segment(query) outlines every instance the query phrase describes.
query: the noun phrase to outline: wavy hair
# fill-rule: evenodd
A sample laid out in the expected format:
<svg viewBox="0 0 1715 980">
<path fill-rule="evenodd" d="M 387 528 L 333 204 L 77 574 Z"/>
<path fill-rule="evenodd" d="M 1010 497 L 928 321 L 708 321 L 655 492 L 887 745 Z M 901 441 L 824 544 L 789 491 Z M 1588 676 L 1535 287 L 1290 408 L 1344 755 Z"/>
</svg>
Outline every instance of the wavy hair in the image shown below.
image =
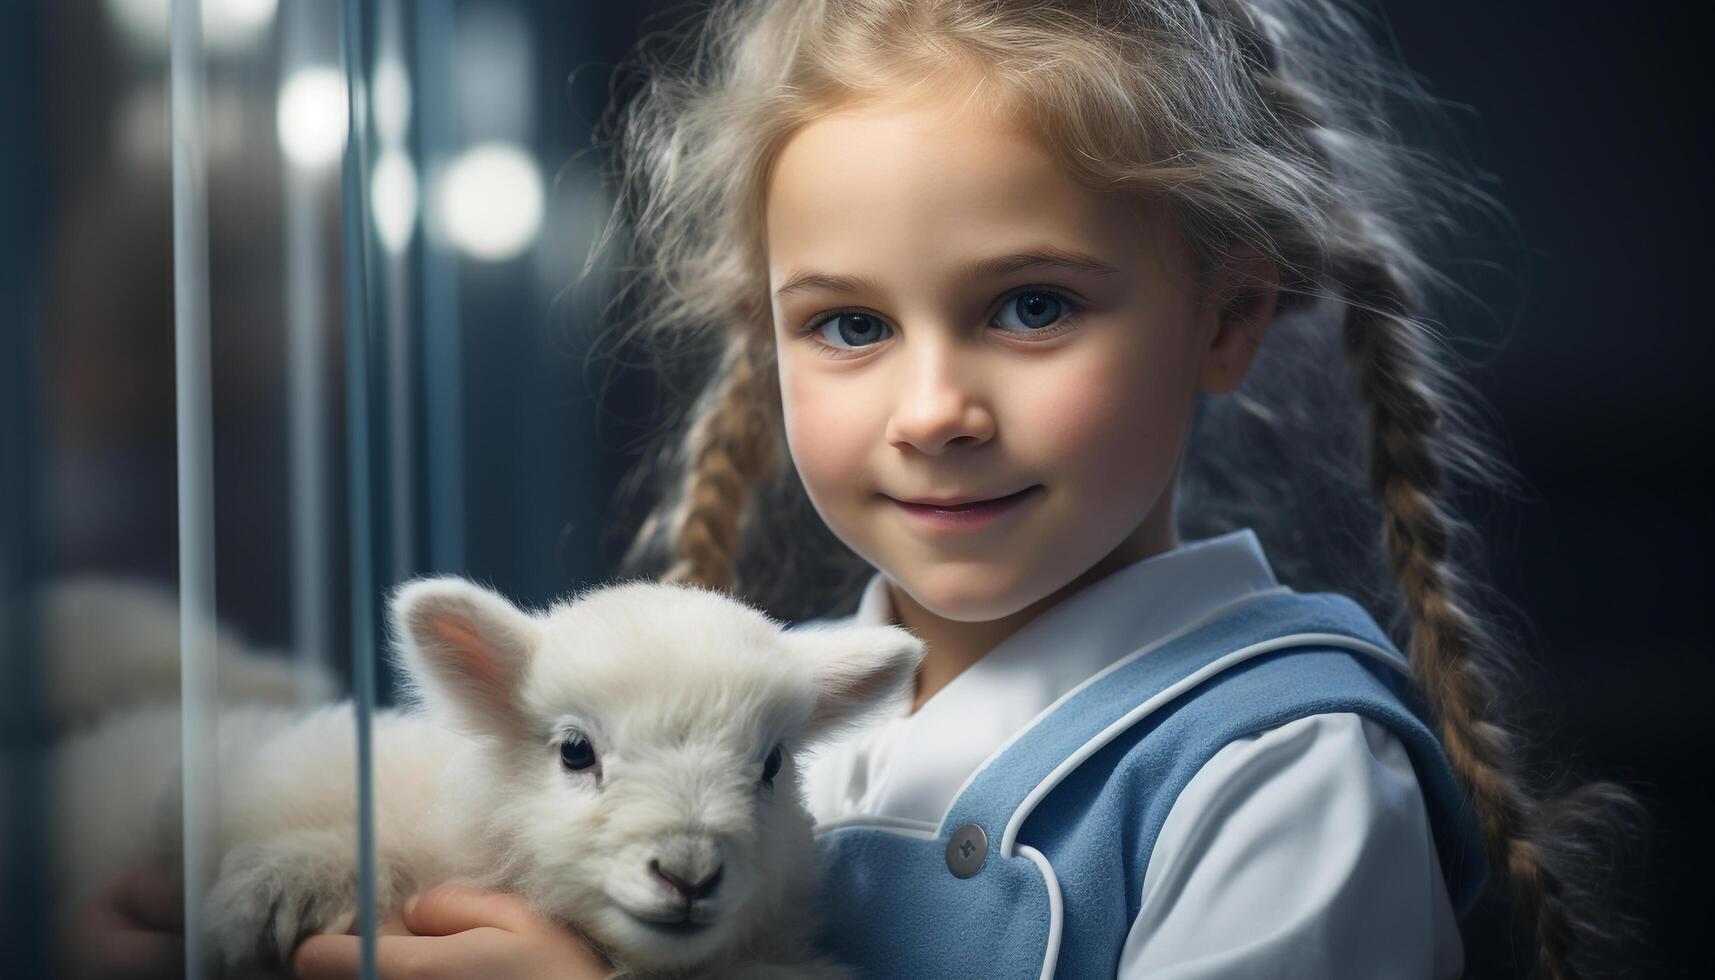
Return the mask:
<svg viewBox="0 0 1715 980">
<path fill-rule="evenodd" d="M 1427 258 L 1436 235 L 1459 227 L 1459 205 L 1501 209 L 1437 155 L 1412 149 L 1389 121 L 1391 106 L 1428 103 L 1414 77 L 1385 56 L 1366 17 L 1337 0 L 718 0 L 684 30 L 651 36 L 637 49 L 640 89 L 604 121 L 598 136 L 612 147 L 617 207 L 596 251 L 626 236 L 623 300 L 635 304 L 622 340 L 640 339 L 685 394 L 628 490 L 657 501 L 632 540 L 622 570 L 737 591 L 791 619 L 847 609 L 868 568 L 817 521 L 785 453 L 761 229 L 767 177 L 776 154 L 800 127 L 835 108 L 935 84 L 953 70 L 981 73 L 981 95 L 1029 122 L 1071 177 L 1094 191 L 1147 196 L 1169 207 L 1206 278 L 1241 244 L 1269 256 L 1280 270 L 1278 313 L 1248 378 L 1231 396 L 1200 400 L 1181 476 L 1179 527 L 1190 537 L 1252 525 L 1290 584 L 1358 595 L 1397 637 L 1482 829 L 1494 887 L 1502 883 L 1540 976 L 1563 979 L 1612 969 L 1635 925 L 1607 906 L 1601 888 L 1612 843 L 1645 817 L 1624 787 L 1531 776 L 1517 714 L 1520 655 L 1480 604 L 1478 542 L 1452 506 L 1463 490 L 1505 487 L 1511 472 L 1482 437 L 1476 393 L 1455 375 L 1456 355 L 1428 315 L 1430 291 L 1458 287 Z"/>
</svg>

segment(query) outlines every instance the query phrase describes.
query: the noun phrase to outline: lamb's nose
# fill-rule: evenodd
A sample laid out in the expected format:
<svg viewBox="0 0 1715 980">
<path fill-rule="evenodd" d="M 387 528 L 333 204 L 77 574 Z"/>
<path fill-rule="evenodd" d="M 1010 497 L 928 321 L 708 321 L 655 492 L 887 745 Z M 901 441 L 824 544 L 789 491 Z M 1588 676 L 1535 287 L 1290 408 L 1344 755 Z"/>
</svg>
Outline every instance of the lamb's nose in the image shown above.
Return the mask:
<svg viewBox="0 0 1715 980">
<path fill-rule="evenodd" d="M 651 860 L 649 866 L 654 875 L 682 897 L 688 903 L 708 897 L 718 885 L 722 876 L 722 868 L 717 866 L 699 881 L 693 882 L 678 874 L 662 868 L 658 860 Z"/>
</svg>

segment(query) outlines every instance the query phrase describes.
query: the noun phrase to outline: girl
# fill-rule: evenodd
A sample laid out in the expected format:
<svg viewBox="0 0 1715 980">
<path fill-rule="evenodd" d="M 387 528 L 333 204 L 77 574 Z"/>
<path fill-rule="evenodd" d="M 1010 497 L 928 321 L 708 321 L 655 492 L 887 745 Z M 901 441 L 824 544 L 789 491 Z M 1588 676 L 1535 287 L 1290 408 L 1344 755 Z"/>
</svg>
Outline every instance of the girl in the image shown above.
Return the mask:
<svg viewBox="0 0 1715 980">
<path fill-rule="evenodd" d="M 637 538 L 628 567 L 770 599 L 869 577 L 854 617 L 909 626 L 930 648 L 914 691 L 887 719 L 802 762 L 823 833 L 829 946 L 871 976 L 1459 976 L 1465 964 L 1459 922 L 1486 885 L 1505 886 L 1544 976 L 1578 976 L 1606 931 L 1579 878 L 1580 828 L 1632 804 L 1607 784 L 1549 797 L 1526 783 L 1499 701 L 1503 665 L 1460 571 L 1464 528 L 1449 510 L 1449 481 L 1498 469 L 1470 437 L 1423 312 L 1432 272 L 1418 254 L 1437 192 L 1460 188 L 1389 138 L 1380 95 L 1397 84 L 1348 12 L 1318 0 L 784 0 L 718 3 L 703 31 L 651 75 L 619 130 L 644 323 L 690 362 L 716 366 L 663 467 L 678 478 Z M 581 943 L 509 896 L 432 890 L 381 945 L 381 975 L 601 975 Z M 1341 474 L 1363 461 L 1386 570 L 1353 545 Z M 350 975 L 355 940 L 317 936 L 299 950 L 300 977 Z M 1260 545 L 1266 539 L 1294 585 L 1343 584 L 1395 626 L 1398 646 L 1352 598 L 1284 588 Z M 1337 397 L 1339 369 L 1350 371 L 1356 405 Z"/>
</svg>

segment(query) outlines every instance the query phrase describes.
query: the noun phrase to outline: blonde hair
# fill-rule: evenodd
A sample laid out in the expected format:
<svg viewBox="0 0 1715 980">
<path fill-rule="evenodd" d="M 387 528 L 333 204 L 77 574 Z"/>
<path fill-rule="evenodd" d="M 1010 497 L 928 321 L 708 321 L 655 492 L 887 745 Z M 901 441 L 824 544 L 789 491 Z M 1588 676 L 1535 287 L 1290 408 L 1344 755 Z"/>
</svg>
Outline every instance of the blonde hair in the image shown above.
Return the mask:
<svg viewBox="0 0 1715 980">
<path fill-rule="evenodd" d="M 1205 276 L 1238 244 L 1261 250 L 1281 271 L 1279 315 L 1255 369 L 1235 397 L 1200 404 L 1182 485 L 1189 522 L 1209 528 L 1262 521 L 1287 508 L 1254 492 L 1246 458 L 1196 448 L 1246 443 L 1206 437 L 1213 429 L 1289 425 L 1290 398 L 1269 398 L 1269 380 L 1344 358 L 1353 378 L 1349 459 L 1365 459 L 1374 537 L 1393 586 L 1368 596 L 1387 610 L 1482 828 L 1494 882 L 1506 882 L 1518 918 L 1533 934 L 1543 976 L 1586 975 L 1628 936 L 1594 889 L 1602 841 L 1642 815 L 1628 791 L 1604 782 L 1553 793 L 1525 776 L 1523 735 L 1508 725 L 1502 695 L 1520 686 L 1497 630 L 1476 612 L 1474 579 L 1460 571 L 1475 543 L 1447 502 L 1458 484 L 1501 482 L 1507 469 L 1481 442 L 1466 407 L 1478 402 L 1444 362 L 1448 352 L 1424 314 L 1429 287 L 1454 285 L 1423 257 L 1427 233 L 1453 221 L 1434 201 L 1483 197 L 1428 155 L 1407 148 L 1388 124 L 1387 102 L 1418 92 L 1408 75 L 1381 58 L 1363 20 L 1336 0 L 806 0 L 764 3 L 723 0 L 690 33 L 661 35 L 659 58 L 640 47 L 643 87 L 608 124 L 617 151 L 619 196 L 611 236 L 624 218 L 636 261 L 624 268 L 633 323 L 671 363 L 707 365 L 649 468 L 667 482 L 624 561 L 627 571 L 655 568 L 667 579 L 751 591 L 835 580 L 847 590 L 863 566 L 811 517 L 784 453 L 761 224 L 765 184 L 774 157 L 794 131 L 832 108 L 935 82 L 956 69 L 982 74 L 981 94 L 1031 122 L 1072 177 L 1095 191 L 1145 195 L 1170 207 Z"/>
</svg>

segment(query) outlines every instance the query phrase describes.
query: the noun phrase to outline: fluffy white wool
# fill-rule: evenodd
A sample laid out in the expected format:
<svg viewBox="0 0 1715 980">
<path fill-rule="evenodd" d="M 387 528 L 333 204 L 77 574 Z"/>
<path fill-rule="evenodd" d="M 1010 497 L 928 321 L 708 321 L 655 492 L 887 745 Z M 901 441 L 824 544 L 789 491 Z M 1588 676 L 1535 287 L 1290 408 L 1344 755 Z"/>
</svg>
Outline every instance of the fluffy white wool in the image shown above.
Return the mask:
<svg viewBox="0 0 1715 980">
<path fill-rule="evenodd" d="M 48 721 L 61 732 L 91 723 L 120 708 L 146 704 L 176 703 L 180 695 L 179 601 L 174 592 L 146 579 L 80 574 L 50 582 L 41 592 L 37 606 Z M 216 674 L 222 702 L 298 706 L 332 701 L 336 685 L 319 666 L 292 662 L 284 652 L 259 648 L 223 624 L 215 629 Z"/>
<path fill-rule="evenodd" d="M 540 911 L 576 925 L 630 972 L 676 976 L 839 977 L 845 972 L 811 951 L 815 855 L 794 761 L 804 745 L 833 733 L 909 684 L 923 651 L 919 641 L 895 626 L 786 631 L 763 614 L 724 595 L 690 587 L 634 582 L 585 592 L 541 612 L 528 612 L 461 578 L 433 578 L 406 584 L 391 601 L 396 654 L 415 696 L 409 709 L 379 712 L 374 727 L 378 883 L 384 914 L 418 891 L 447 880 L 518 891 Z M 209 901 L 211 940 L 226 964 L 282 958 L 309 932 L 347 930 L 355 914 L 355 796 L 353 712 L 345 703 L 307 712 L 251 706 L 221 713 L 221 864 Z M 131 711 L 65 744 L 58 759 L 59 858 L 74 896 L 83 896 L 130 865 L 177 861 L 176 712 L 165 706 Z M 770 781 L 762 777 L 776 746 L 783 762 Z"/>
</svg>

